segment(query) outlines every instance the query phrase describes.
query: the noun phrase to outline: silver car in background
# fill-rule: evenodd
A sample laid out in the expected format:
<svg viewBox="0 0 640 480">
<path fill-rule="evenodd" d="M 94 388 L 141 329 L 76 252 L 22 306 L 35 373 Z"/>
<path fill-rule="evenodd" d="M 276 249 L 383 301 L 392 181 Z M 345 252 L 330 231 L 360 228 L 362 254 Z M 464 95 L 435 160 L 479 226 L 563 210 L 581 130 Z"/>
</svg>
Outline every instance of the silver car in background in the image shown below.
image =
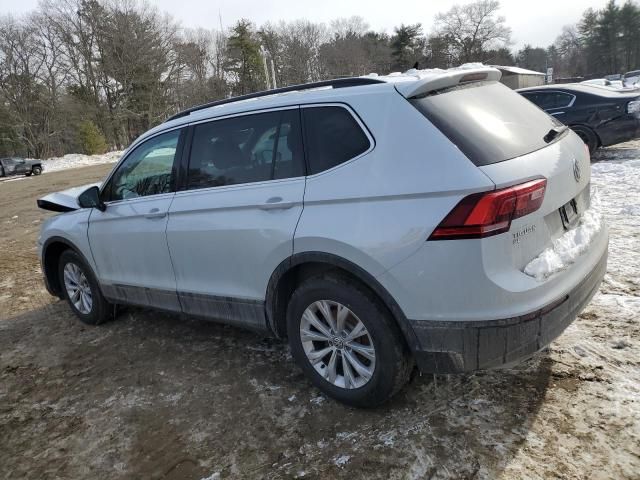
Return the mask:
<svg viewBox="0 0 640 480">
<path fill-rule="evenodd" d="M 38 244 L 48 291 L 66 300 L 84 323 L 97 324 L 112 316 L 112 304 L 140 305 L 217 320 L 288 339 L 293 356 L 312 382 L 327 394 L 352 406 L 372 406 L 386 401 L 405 384 L 414 365 L 424 372 L 453 373 L 504 366 L 525 359 L 551 342 L 576 318 L 600 285 L 606 267 L 608 235 L 603 227 L 575 263 L 541 281 L 522 272 L 527 264 L 577 223 L 590 203 L 590 159 L 580 138 L 516 93 L 499 83 L 500 73 L 492 68 L 479 67 L 344 79 L 292 87 L 216 102 L 180 113 L 137 139 L 100 186 L 53 194 L 38 201 L 42 207 L 67 212 L 45 221 Z"/>
</svg>

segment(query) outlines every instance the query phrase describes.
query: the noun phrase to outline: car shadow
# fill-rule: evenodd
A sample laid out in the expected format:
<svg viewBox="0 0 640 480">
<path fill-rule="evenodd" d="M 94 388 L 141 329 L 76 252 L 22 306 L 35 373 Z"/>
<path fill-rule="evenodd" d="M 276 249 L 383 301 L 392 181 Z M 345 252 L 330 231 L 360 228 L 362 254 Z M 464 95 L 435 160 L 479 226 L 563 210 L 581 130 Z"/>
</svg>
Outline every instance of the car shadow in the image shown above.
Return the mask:
<svg viewBox="0 0 640 480">
<path fill-rule="evenodd" d="M 38 478 L 50 476 L 112 478 L 114 471 L 132 478 L 217 478 L 288 478 L 302 475 L 306 478 L 474 478 L 479 472 L 496 479 L 522 447 L 543 404 L 551 376 L 552 362 L 544 351 L 516 368 L 465 375 L 438 376 L 418 375 L 390 403 L 374 409 L 360 410 L 346 407 L 320 394 L 294 365 L 286 343 L 243 330 L 206 321 L 135 308 L 123 309 L 115 320 L 95 328 L 81 324 L 61 301 L 0 322 L 0 342 L 3 407 L 0 411 L 0 423 L 8 433 L 0 443 L 0 461 L 9 475 Z"/>
</svg>

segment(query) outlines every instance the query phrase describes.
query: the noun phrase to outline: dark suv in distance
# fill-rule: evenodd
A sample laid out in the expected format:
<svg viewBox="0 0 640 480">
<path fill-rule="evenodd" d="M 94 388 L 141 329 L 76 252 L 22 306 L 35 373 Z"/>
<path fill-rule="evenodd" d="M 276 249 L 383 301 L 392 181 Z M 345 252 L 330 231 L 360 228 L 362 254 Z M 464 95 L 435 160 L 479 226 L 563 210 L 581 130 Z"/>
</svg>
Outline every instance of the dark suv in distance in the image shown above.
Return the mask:
<svg viewBox="0 0 640 480">
<path fill-rule="evenodd" d="M 523 96 L 574 130 L 581 138 L 592 153 L 600 146 L 607 146 L 631 140 L 640 136 L 640 91 L 616 91 L 595 86 L 580 84 L 566 84 L 562 85 L 550 85 L 526 88 L 517 90 Z"/>
<path fill-rule="evenodd" d="M 8 157 L 4 158 L 0 158 L 0 177 L 5 177 L 13 175 L 23 175 L 30 176 L 31 174 L 38 175 L 42 173 L 43 169 L 42 163 L 38 160 L 27 160 L 22 158 L 12 157 Z"/>
</svg>

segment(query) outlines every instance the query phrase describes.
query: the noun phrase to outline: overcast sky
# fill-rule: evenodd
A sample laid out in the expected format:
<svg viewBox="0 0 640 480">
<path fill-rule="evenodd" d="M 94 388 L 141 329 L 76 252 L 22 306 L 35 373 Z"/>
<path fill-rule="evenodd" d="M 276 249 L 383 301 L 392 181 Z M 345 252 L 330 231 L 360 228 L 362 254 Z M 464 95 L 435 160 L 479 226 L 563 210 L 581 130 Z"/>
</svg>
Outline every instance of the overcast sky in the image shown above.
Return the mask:
<svg viewBox="0 0 640 480">
<path fill-rule="evenodd" d="M 390 34 L 395 25 L 420 22 L 429 31 L 436 13 L 446 11 L 454 4 L 468 2 L 449 0 L 404 0 L 398 1 L 378 0 L 187 0 L 157 0 L 149 2 L 177 18 L 186 27 L 218 28 L 220 15 L 224 27 L 232 26 L 239 18 L 248 18 L 259 25 L 267 21 L 292 20 L 302 18 L 317 22 L 328 22 L 336 17 L 362 16 L 374 30 L 385 30 Z M 502 0 L 502 14 L 513 31 L 514 48 L 518 48 L 527 43 L 537 46 L 549 46 L 560 32 L 563 25 L 576 23 L 585 9 L 589 7 L 602 8 L 607 0 Z M 0 0 L 0 13 L 20 14 L 35 8 L 39 0 Z"/>
</svg>

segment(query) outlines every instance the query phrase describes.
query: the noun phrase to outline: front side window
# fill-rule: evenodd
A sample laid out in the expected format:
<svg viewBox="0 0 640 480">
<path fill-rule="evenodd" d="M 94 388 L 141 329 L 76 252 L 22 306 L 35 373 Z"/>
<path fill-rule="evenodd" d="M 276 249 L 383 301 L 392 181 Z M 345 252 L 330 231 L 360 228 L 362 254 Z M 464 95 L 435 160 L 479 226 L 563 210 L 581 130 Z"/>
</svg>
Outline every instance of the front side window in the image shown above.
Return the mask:
<svg viewBox="0 0 640 480">
<path fill-rule="evenodd" d="M 156 136 L 138 146 L 124 161 L 111 178 L 103 193 L 106 201 L 122 200 L 164 193 L 173 191 L 174 178 L 173 167 L 181 131 L 175 130 L 170 132 Z"/>
<path fill-rule="evenodd" d="M 247 115 L 214 121 L 197 125 L 194 130 L 189 166 L 188 189 L 194 189 L 257 182 L 304 176 L 304 161 L 298 108 L 279 111 Z"/>
<path fill-rule="evenodd" d="M 305 139 L 309 165 L 311 174 L 319 173 L 341 164 L 363 153 L 369 149 L 370 145 L 369 139 L 355 119 L 345 108 L 336 106 L 303 108 L 305 133 Z"/>
</svg>

